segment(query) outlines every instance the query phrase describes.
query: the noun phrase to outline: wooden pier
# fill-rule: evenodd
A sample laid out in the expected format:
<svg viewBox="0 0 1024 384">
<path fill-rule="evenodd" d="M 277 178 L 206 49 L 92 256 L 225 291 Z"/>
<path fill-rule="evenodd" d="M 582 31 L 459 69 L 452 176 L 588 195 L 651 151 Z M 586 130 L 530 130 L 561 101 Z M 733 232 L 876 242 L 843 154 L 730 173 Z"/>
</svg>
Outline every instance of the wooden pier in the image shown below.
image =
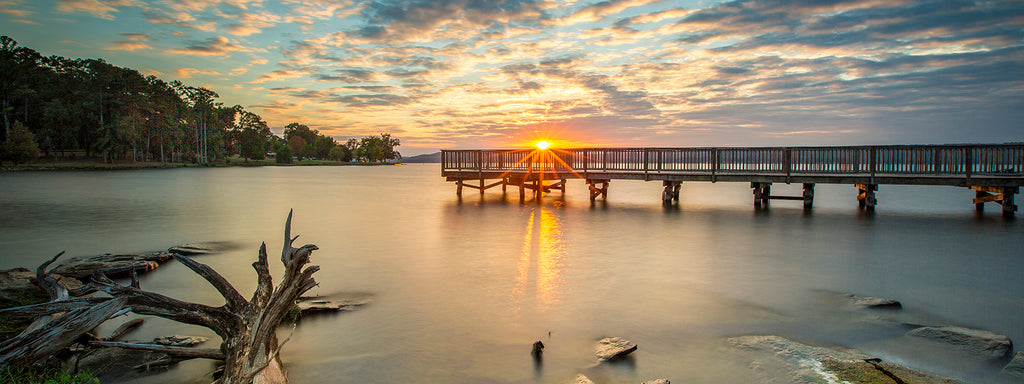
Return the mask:
<svg viewBox="0 0 1024 384">
<path fill-rule="evenodd" d="M 481 195 L 488 189 L 500 186 L 504 193 L 509 185 L 519 188 L 520 200 L 525 201 L 526 191 L 530 190 L 539 200 L 544 192 L 559 190 L 564 193 L 567 179 L 583 179 L 589 188 L 591 201 L 599 197 L 607 199 L 609 183 L 612 179 L 662 181 L 664 188 L 661 198 L 667 205 L 678 202 L 681 185 L 684 181 L 750 182 L 755 207 L 766 206 L 771 199 L 799 200 L 809 209 L 813 203 L 815 183 L 848 184 L 859 188 L 858 205 L 872 211 L 877 203 L 875 195 L 879 185 L 931 185 L 965 187 L 977 191 L 973 203 L 980 212 L 986 202 L 999 204 L 1004 215 L 1012 216 L 1017 208 L 1013 200 L 1024 182 L 1024 144 L 994 144 L 989 145 L 904 145 L 882 146 L 778 147 L 622 148 L 598 148 L 494 150 L 441 150 L 442 176 L 457 184 L 457 193 L 461 198 L 463 188 L 478 189 Z M 771 195 L 772 183 L 803 184 L 803 193 L 798 196 Z"/>
</svg>

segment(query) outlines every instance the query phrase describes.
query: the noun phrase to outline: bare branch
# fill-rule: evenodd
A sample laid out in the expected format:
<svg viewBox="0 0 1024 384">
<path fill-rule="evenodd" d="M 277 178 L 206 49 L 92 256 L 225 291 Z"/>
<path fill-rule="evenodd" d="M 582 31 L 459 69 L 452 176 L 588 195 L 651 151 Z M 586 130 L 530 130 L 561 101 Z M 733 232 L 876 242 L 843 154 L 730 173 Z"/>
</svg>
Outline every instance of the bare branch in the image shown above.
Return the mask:
<svg viewBox="0 0 1024 384">
<path fill-rule="evenodd" d="M 273 291 L 273 280 L 269 270 L 268 262 L 268 258 L 265 241 L 260 247 L 258 260 L 252 264 L 257 274 L 257 287 L 250 302 L 257 308 L 263 309 L 267 304 Z"/>
<path fill-rule="evenodd" d="M 93 275 L 91 284 L 97 285 L 99 289 L 115 297 L 124 297 L 128 299 L 128 304 L 136 314 L 152 315 L 184 323 L 202 326 L 212 329 L 219 335 L 223 337 L 229 333 L 234 324 L 228 324 L 228 319 L 238 319 L 232 312 L 222 308 L 181 301 L 159 294 L 119 285 L 100 273 Z"/>
<path fill-rule="evenodd" d="M 293 211 L 294 210 L 290 209 L 286 222 L 284 232 L 284 242 L 282 248 L 281 262 L 287 267 L 290 263 L 291 258 L 293 247 L 292 249 L 292 244 L 294 240 L 291 236 L 291 222 Z"/>
<path fill-rule="evenodd" d="M 207 265 L 197 262 L 186 256 L 173 254 L 174 258 L 199 275 L 209 282 L 225 299 L 229 309 L 244 310 L 250 303 L 221 275 Z"/>
<path fill-rule="evenodd" d="M 52 301 L 56 301 L 67 300 L 69 297 L 69 292 L 67 287 L 56 278 L 48 273 L 46 270 L 49 266 L 66 252 L 62 251 L 52 258 L 39 266 L 36 271 L 36 276 L 39 284 L 47 293 Z"/>
<path fill-rule="evenodd" d="M 108 341 L 90 341 L 88 345 L 107 347 L 114 347 L 135 350 L 140 350 L 164 353 L 175 357 L 186 358 L 205 358 L 222 360 L 226 357 L 219 349 L 207 348 L 178 347 L 153 344 L 148 344 Z"/>
</svg>

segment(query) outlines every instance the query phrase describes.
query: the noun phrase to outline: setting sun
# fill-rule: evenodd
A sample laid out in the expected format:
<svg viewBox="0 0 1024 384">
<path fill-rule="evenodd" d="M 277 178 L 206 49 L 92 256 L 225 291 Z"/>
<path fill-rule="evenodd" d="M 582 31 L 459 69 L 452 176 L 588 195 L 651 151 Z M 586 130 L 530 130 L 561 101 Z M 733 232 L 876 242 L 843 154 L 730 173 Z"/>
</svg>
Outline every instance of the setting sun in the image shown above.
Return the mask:
<svg viewBox="0 0 1024 384">
<path fill-rule="evenodd" d="M 537 147 L 538 148 L 542 150 L 546 149 L 550 147 L 551 143 L 550 143 L 546 141 L 540 141 L 535 144 Z"/>
</svg>

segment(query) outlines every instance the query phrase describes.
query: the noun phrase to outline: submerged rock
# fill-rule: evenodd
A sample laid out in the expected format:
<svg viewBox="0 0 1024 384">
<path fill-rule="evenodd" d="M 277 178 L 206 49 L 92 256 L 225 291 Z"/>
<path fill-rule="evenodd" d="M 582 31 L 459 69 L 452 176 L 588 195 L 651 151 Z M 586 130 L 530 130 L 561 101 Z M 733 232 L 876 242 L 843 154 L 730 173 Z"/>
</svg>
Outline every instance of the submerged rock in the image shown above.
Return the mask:
<svg viewBox="0 0 1024 384">
<path fill-rule="evenodd" d="M 107 254 L 85 257 L 75 257 L 68 259 L 49 272 L 53 274 L 72 277 L 83 280 L 88 279 L 95 271 L 101 271 L 109 277 L 122 277 L 128 275 L 133 268 L 137 274 L 150 271 L 158 267 L 159 263 L 171 259 L 172 255 L 166 252 L 154 252 L 145 254 Z"/>
<path fill-rule="evenodd" d="M 952 326 L 943 326 L 939 327 L 922 327 L 907 332 L 908 336 L 920 337 L 950 345 L 969 353 L 983 358 L 995 360 L 1007 357 L 1012 349 L 1012 343 L 1007 336 L 996 334 L 988 331 Z"/>
<path fill-rule="evenodd" d="M 918 371 L 890 362 L 882 362 L 878 359 L 871 359 L 859 361 L 844 361 L 832 359 L 826 359 L 820 362 L 822 369 L 829 374 L 834 376 L 837 382 L 858 383 L 869 384 L 873 383 L 938 384 L 963 384 L 960 380 L 939 377 L 928 373 Z"/>
<path fill-rule="evenodd" d="M 196 336 L 186 336 L 175 335 L 171 336 L 167 336 L 155 338 L 153 342 L 160 345 L 180 347 L 192 347 L 203 343 L 207 341 L 208 338 Z"/>
<path fill-rule="evenodd" d="M 599 362 L 618 360 L 635 351 L 638 347 L 637 345 L 621 337 L 611 337 L 599 340 L 596 346 L 595 353 Z"/>
<path fill-rule="evenodd" d="M 339 295 L 306 297 L 300 297 L 299 302 L 297 306 L 303 316 L 313 314 L 322 313 L 345 312 L 355 310 L 362 306 L 372 302 L 372 295 L 366 294 L 343 294 Z"/>
<path fill-rule="evenodd" d="M 647 381 L 642 382 L 641 384 L 671 384 L 670 380 L 666 378 L 660 378 L 662 379 L 658 379 Z"/>
<path fill-rule="evenodd" d="M 884 309 L 895 310 L 902 309 L 902 305 L 899 301 L 891 299 L 866 296 L 860 296 L 852 294 L 847 294 L 850 303 L 858 308 L 867 309 Z"/>
<path fill-rule="evenodd" d="M 582 374 L 578 374 L 577 378 L 571 383 L 576 384 L 595 384 L 594 382 L 584 375 Z"/>
<path fill-rule="evenodd" d="M 1001 375 L 1022 380 L 1024 380 L 1024 352 L 1019 351 L 1015 353 L 1013 358 L 1001 371 Z"/>
<path fill-rule="evenodd" d="M 751 370 L 756 375 L 761 375 L 759 382 L 776 382 L 780 379 L 774 371 L 768 372 L 763 369 L 766 361 L 771 361 L 768 365 L 780 367 L 787 375 L 781 382 L 808 384 L 830 384 L 846 382 L 855 383 L 888 383 L 901 382 L 891 378 L 896 376 L 905 383 L 922 384 L 926 383 L 949 384 L 962 384 L 962 382 L 937 376 L 873 358 L 854 350 L 813 346 L 803 344 L 778 336 L 746 336 L 731 338 L 726 341 L 735 347 L 749 351 L 754 355 Z"/>
</svg>

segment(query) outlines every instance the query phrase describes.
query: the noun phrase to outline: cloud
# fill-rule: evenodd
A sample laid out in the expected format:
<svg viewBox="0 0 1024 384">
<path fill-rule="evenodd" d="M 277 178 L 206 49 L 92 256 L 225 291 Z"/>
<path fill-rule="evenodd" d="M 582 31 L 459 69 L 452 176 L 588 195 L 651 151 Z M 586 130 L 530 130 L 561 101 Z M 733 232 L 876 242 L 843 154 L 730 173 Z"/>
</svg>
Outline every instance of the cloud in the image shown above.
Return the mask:
<svg viewBox="0 0 1024 384">
<path fill-rule="evenodd" d="M 16 4 L 12 3 L 0 2 L 0 6 L 4 6 L 6 8 L 0 9 L 0 13 L 1 12 L 8 14 L 17 18 L 25 18 L 33 14 L 34 12 L 29 10 L 8 8 Z"/>
<path fill-rule="evenodd" d="M 250 26 L 237 24 L 227 25 L 228 32 L 234 35 L 239 36 L 246 36 L 259 33 L 262 31 L 258 28 Z"/>
<path fill-rule="evenodd" d="M 139 41 L 144 42 L 150 40 L 150 35 L 146 33 L 124 33 L 120 35 L 128 40 L 133 41 Z"/>
<path fill-rule="evenodd" d="M 174 75 L 180 78 L 190 78 L 194 75 L 220 75 L 220 73 L 215 71 L 209 70 L 202 70 L 194 68 L 179 68 L 174 71 Z"/>
<path fill-rule="evenodd" d="M 115 15 L 118 11 L 115 7 L 102 0 L 58 0 L 56 10 L 62 13 L 86 13 L 101 19 L 111 20 L 115 20 Z"/>
<path fill-rule="evenodd" d="M 260 83 L 300 77 L 312 73 L 312 71 L 308 69 L 295 69 L 291 70 L 278 70 L 267 73 L 250 82 L 251 83 Z"/>
<path fill-rule="evenodd" d="M 202 41 L 195 41 L 185 48 L 175 49 L 170 49 L 166 52 L 174 54 L 182 54 L 208 56 L 227 56 L 234 52 L 248 52 L 253 50 L 238 44 L 233 43 L 230 39 L 222 36 L 218 36 Z"/>
<path fill-rule="evenodd" d="M 128 51 L 132 51 L 142 49 L 152 49 L 153 47 L 145 42 L 137 41 L 117 41 L 113 42 L 104 49 L 111 50 Z"/>
<path fill-rule="evenodd" d="M 531 19 L 538 20 L 545 16 L 543 5 L 539 1 L 522 0 L 473 1 L 469 0 L 383 0 L 367 3 L 362 7 L 360 16 L 367 22 L 363 27 L 347 33 L 347 37 L 360 40 L 400 42 L 430 38 L 431 35 L 442 34 L 446 31 L 460 31 L 469 26 L 473 31 L 499 23 L 507 23 L 513 20 L 521 21 Z"/>
</svg>

